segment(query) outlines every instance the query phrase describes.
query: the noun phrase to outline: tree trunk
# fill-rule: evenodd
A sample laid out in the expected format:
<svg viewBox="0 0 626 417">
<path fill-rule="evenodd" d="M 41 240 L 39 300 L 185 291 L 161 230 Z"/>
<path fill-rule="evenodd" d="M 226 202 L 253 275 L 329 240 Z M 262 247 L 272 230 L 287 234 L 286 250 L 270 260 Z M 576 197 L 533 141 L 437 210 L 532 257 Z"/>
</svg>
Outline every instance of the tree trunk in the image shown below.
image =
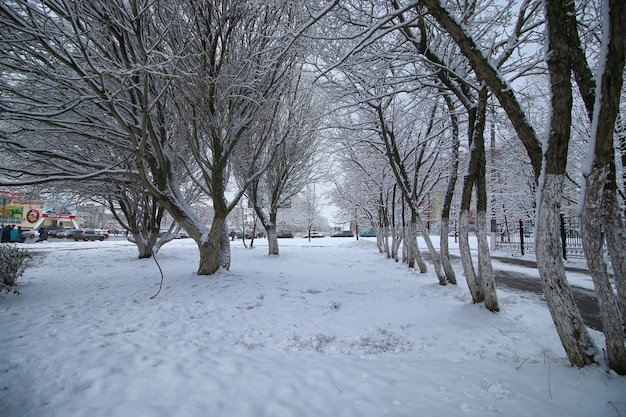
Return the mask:
<svg viewBox="0 0 626 417">
<path fill-rule="evenodd" d="M 499 305 L 497 297 L 496 287 L 492 264 L 491 260 L 487 235 L 487 211 L 478 209 L 476 221 L 478 248 L 478 268 L 480 279 L 479 283 L 485 302 L 485 307 L 490 311 L 495 312 L 499 311 Z"/>
<path fill-rule="evenodd" d="M 271 226 L 267 228 L 266 228 L 268 243 L 268 255 L 272 255 L 277 256 L 279 255 L 279 247 L 278 243 L 276 227 L 275 226 Z"/>
<path fill-rule="evenodd" d="M 558 333 L 572 366 L 582 367 L 593 363 L 597 350 L 580 315 L 566 278 L 562 255 L 562 244 L 560 234 L 560 213 L 563 185 L 565 176 L 571 127 L 572 92 L 569 49 L 567 34 L 567 15 L 565 11 L 567 0 L 556 0 L 543 3 L 545 7 L 549 55 L 547 60 L 552 90 L 550 128 L 542 168 L 542 181 L 539 185 L 537 222 L 535 227 L 537 267 L 543 283 L 545 297 Z"/>
<path fill-rule="evenodd" d="M 456 276 L 451 264 L 450 259 L 449 246 L 448 242 L 449 232 L 449 223 L 450 219 L 449 216 L 445 216 L 441 220 L 440 246 L 442 265 L 447 281 L 452 284 L 457 284 Z"/>
<path fill-rule="evenodd" d="M 607 179 L 607 170 L 595 169 L 586 177 L 585 207 L 582 217 L 582 228 L 583 246 L 589 269 L 593 280 L 601 317 L 603 331 L 605 338 L 609 363 L 611 368 L 621 375 L 626 374 L 626 349 L 624 345 L 624 335 L 621 317 L 616 298 L 609 277 L 606 264 L 602 255 L 602 247 L 604 239 L 602 231 L 602 223 L 607 217 L 602 212 L 609 207 L 603 207 L 604 193 L 604 186 Z M 622 257 L 623 253 L 617 256 Z"/>
<path fill-rule="evenodd" d="M 592 364 L 597 350 L 579 313 L 566 277 L 562 256 L 562 246 L 560 242 L 560 205 L 564 175 L 546 174 L 540 196 L 538 220 L 535 228 L 536 234 L 536 251 L 537 265 L 542 281 L 546 300 L 556 328 L 571 364 L 578 367 L 582 367 Z"/>
<path fill-rule="evenodd" d="M 460 212 L 459 219 L 459 236 L 458 234 L 461 260 L 467 284 L 474 303 L 480 303 L 484 301 L 484 296 L 482 289 L 477 280 L 472 260 L 472 257 L 469 242 L 469 210 L 465 209 Z"/>
<path fill-rule="evenodd" d="M 467 283 L 474 303 L 482 303 L 485 299 L 484 289 L 481 283 L 480 268 L 477 275 L 474 266 L 469 241 L 469 216 L 473 189 L 477 179 L 479 159 L 477 143 L 477 129 L 485 125 L 478 122 L 479 116 L 478 108 L 472 108 L 468 115 L 469 119 L 468 124 L 468 134 L 470 149 L 470 153 L 464 178 L 460 205 L 459 226 L 459 244 L 462 264 Z M 486 89 L 482 87 L 480 97 L 481 103 L 479 107 L 484 109 L 486 105 Z M 482 116 L 486 115 L 483 110 Z"/>
<path fill-rule="evenodd" d="M 460 146 L 458 121 L 451 98 L 445 94 L 445 99 L 450 112 L 452 131 L 452 140 L 451 163 L 448 182 L 442 206 L 440 240 L 440 247 L 442 266 L 448 281 L 452 284 L 458 284 L 455 273 L 450 261 L 449 247 L 448 243 L 450 215 L 451 206 L 458 175 L 459 155 L 459 144 Z"/>
<path fill-rule="evenodd" d="M 415 218 L 414 220 L 418 228 L 421 232 L 430 254 L 433 265 L 438 281 L 440 285 L 447 285 L 447 281 L 441 267 L 441 262 L 439 254 L 435 249 L 427 229 L 424 224 L 417 212 L 415 212 Z"/>
<path fill-rule="evenodd" d="M 619 374 L 626 375 L 626 347 L 624 343 L 624 329 L 618 301 L 611 284 L 602 252 L 603 232 L 607 234 L 607 242 L 614 269 L 619 294 L 624 292 L 619 288 L 618 282 L 624 279 L 624 269 L 625 229 L 621 221 L 617 204 L 617 194 L 614 140 L 613 134 L 618 112 L 623 83 L 623 73 L 626 60 L 626 34 L 623 29 L 626 24 L 626 5 L 623 0 L 609 0 L 605 5 L 609 13 L 603 23 L 605 34 L 598 67 L 603 70 L 599 75 L 595 93 L 596 103 L 593 109 L 591 151 L 592 162 L 589 173 L 585 173 L 586 185 L 584 199 L 584 209 L 582 215 L 583 245 L 589 269 L 593 279 L 602 321 L 610 367 Z"/>
<path fill-rule="evenodd" d="M 406 257 L 406 261 L 409 267 L 409 268 L 415 268 L 416 263 L 421 273 L 427 273 L 427 267 L 425 262 L 419 251 L 416 234 L 416 226 L 412 220 L 405 226 L 404 231 L 404 248 Z"/>
<path fill-rule="evenodd" d="M 223 238 L 226 224 L 225 217 L 218 217 L 216 213 L 213 221 L 210 233 L 205 241 L 197 242 L 200 253 L 200 258 L 198 270 L 198 275 L 211 275 L 217 272 L 221 266 L 229 267 L 230 263 L 230 241 L 226 232 L 226 239 Z"/>
<path fill-rule="evenodd" d="M 403 235 L 400 228 L 399 227 L 395 227 L 391 230 L 393 230 L 392 245 L 392 256 L 395 261 L 398 262 L 400 261 L 399 254 L 399 249 L 402 243 L 403 239 Z"/>
<path fill-rule="evenodd" d="M 276 223 L 277 213 L 273 211 L 270 215 L 270 222 L 266 225 L 264 224 L 267 233 L 268 245 L 268 255 L 272 255 L 279 256 L 279 248 L 277 236 Z"/>
<path fill-rule="evenodd" d="M 228 226 L 226 221 L 224 220 L 221 228 L 222 232 L 220 238 L 220 266 L 228 271 L 230 269 L 231 259 L 230 240 L 228 234 Z M 213 224 L 215 226 L 215 220 Z"/>
<path fill-rule="evenodd" d="M 618 307 L 621 313 L 621 321 L 626 330 L 626 234 L 624 230 L 624 222 L 620 214 L 620 210 L 615 193 L 609 196 L 605 196 L 605 205 L 607 209 L 603 222 L 606 226 L 605 235 L 610 257 L 614 272 L 614 279 L 617 295 L 617 301 Z"/>
<path fill-rule="evenodd" d="M 138 250 L 138 259 L 146 259 L 152 257 L 152 244 L 143 240 L 140 232 L 139 234 L 133 237 Z"/>
<path fill-rule="evenodd" d="M 495 280 L 489 248 L 488 235 L 489 230 L 488 226 L 486 174 L 486 158 L 484 140 L 484 132 L 486 124 L 486 112 L 487 92 L 485 87 L 480 92 L 480 101 L 477 120 L 477 125 L 474 131 L 474 146 L 471 158 L 476 158 L 475 171 L 475 176 L 477 196 L 477 211 L 476 220 L 478 251 L 478 281 L 483 293 L 486 308 L 493 312 L 499 311 Z"/>
</svg>

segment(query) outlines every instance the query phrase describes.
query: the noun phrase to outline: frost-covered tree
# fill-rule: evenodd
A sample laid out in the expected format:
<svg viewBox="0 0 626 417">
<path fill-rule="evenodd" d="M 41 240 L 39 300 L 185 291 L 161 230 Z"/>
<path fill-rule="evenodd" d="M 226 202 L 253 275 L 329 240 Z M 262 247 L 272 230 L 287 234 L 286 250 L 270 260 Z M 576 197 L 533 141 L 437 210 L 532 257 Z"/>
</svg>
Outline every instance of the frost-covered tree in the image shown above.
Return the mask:
<svg viewBox="0 0 626 417">
<path fill-rule="evenodd" d="M 1 33 L 0 68 L 2 75 L 2 148 L 46 167 L 30 174 L 28 181 L 93 178 L 104 175 L 126 175 L 122 161 L 132 161 L 135 176 L 196 242 L 200 252 L 198 274 L 211 274 L 230 265 L 229 243 L 225 236 L 225 218 L 244 191 L 239 189 L 230 202 L 225 196 L 230 170 L 230 158 L 258 117 L 262 117 L 267 104 L 278 97 L 288 78 L 297 36 L 320 16 L 289 1 L 259 2 L 239 0 L 208 1 L 194 0 L 152 2 L 147 0 L 118 1 L 75 1 L 51 0 L 5 2 L 0 7 L 0 24 L 7 29 Z M 181 183 L 192 180 L 212 198 L 215 214 L 213 227 L 206 226 L 181 193 Z M 85 151 L 103 147 L 110 149 L 110 157 L 91 159 Z M 182 178 L 176 168 L 182 163 L 188 168 Z M 261 175 L 263 166 L 251 176 Z"/>
<path fill-rule="evenodd" d="M 245 193 L 267 234 L 268 242 L 268 254 L 279 255 L 277 233 L 278 210 L 294 196 L 302 191 L 306 186 L 319 180 L 326 172 L 326 159 L 322 153 L 323 145 L 319 130 L 321 102 L 314 99 L 314 92 L 310 83 L 300 76 L 296 76 L 292 85 L 286 89 L 280 100 L 276 100 L 271 107 L 267 108 L 267 117 L 258 120 L 251 136 L 246 140 L 246 144 L 235 157 L 234 170 L 235 176 L 240 183 L 244 184 L 252 171 L 267 158 L 270 162 L 262 174 L 249 181 Z M 258 135 L 271 138 L 263 140 L 268 146 L 260 158 L 252 151 L 259 141 Z"/>
<path fill-rule="evenodd" d="M 571 63 L 585 103 L 594 103 L 593 107 L 586 105 L 591 118 L 590 141 L 588 164 L 583 171 L 585 184 L 583 197 L 582 228 L 583 244 L 587 261 L 593 280 L 598 300 L 606 343 L 608 360 L 611 368 L 620 374 L 626 374 L 626 351 L 623 316 L 619 309 L 625 305 L 618 298 L 626 296 L 624 284 L 626 272 L 626 227 L 619 202 L 616 174 L 614 130 L 619 113 L 626 59 L 626 4 L 622 1 L 608 0 L 603 3 L 603 30 L 602 47 L 598 57 L 598 67 L 595 85 L 592 90 L 588 90 L 591 79 L 589 68 L 579 68 L 587 61 Z M 602 245 L 605 236 L 614 271 L 617 294 L 615 294 L 602 253 Z M 565 6 L 569 24 L 575 25 L 574 8 L 571 3 Z M 575 45 L 574 34 L 570 33 L 567 45 Z"/>
<path fill-rule="evenodd" d="M 548 137 L 544 140 L 543 152 L 538 151 L 540 140 L 515 97 L 515 92 L 494 65 L 487 60 L 467 27 L 461 26 L 439 0 L 423 0 L 429 12 L 455 41 L 479 77 L 485 80 L 507 114 L 520 139 L 525 146 L 539 184 L 536 248 L 539 269 L 544 285 L 544 291 L 558 332 L 571 363 L 577 366 L 584 366 L 595 361 L 596 349 L 575 305 L 564 272 L 559 234 L 559 220 L 571 128 L 572 92 L 571 77 L 572 71 L 578 76 L 584 72 L 577 66 L 580 62 L 573 39 L 577 38 L 577 10 L 573 9 L 574 2 L 553 0 L 545 1 L 547 66 L 550 77 L 551 117 Z M 607 129 L 611 132 L 600 135 L 611 136 L 619 101 L 619 94 L 595 95 L 595 100 L 585 99 L 587 103 L 594 101 L 593 114 L 600 119 L 605 116 L 607 124 L 601 124 L 603 129 Z M 603 26 L 607 39 L 615 38 L 621 43 L 623 23 L 618 20 L 624 16 L 620 2 L 607 1 L 603 3 L 605 14 L 614 24 Z M 612 92 L 621 91 L 621 75 L 623 71 L 623 58 L 619 53 L 600 67 L 597 79 L 607 81 L 606 76 L 610 74 L 620 74 L 619 78 L 614 78 L 606 84 L 612 86 Z M 623 353 L 612 357 L 611 366 L 619 372 L 623 372 Z M 591 88 L 590 77 L 585 77 L 586 83 L 576 81 L 584 96 Z M 623 351 L 623 339 L 622 335 L 613 352 Z M 623 256 L 624 250 L 615 253 L 617 259 L 613 261 L 620 263 Z M 598 262 L 598 253 L 592 250 L 588 256 L 593 253 L 591 262 Z M 611 141 L 600 141 L 606 146 Z"/>
</svg>

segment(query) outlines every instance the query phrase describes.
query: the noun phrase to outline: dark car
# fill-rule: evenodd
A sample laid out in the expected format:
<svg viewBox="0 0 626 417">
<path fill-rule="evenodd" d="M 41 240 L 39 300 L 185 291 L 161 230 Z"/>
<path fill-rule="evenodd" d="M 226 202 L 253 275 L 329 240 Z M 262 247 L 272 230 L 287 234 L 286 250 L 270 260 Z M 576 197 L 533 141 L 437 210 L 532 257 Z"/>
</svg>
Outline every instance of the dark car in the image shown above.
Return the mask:
<svg viewBox="0 0 626 417">
<path fill-rule="evenodd" d="M 95 240 L 104 241 L 106 237 L 101 233 L 97 231 L 91 230 L 83 230 L 77 229 L 79 230 L 74 230 L 70 238 L 72 238 L 76 241 L 82 240 L 85 241 L 91 241 Z"/>
<path fill-rule="evenodd" d="M 376 237 L 376 233 L 373 229 L 366 231 L 361 233 L 361 237 Z"/>
<path fill-rule="evenodd" d="M 277 238 L 293 238 L 293 234 L 290 232 L 286 231 L 282 231 L 277 234 Z"/>
<path fill-rule="evenodd" d="M 345 231 L 340 231 L 335 233 L 330 236 L 332 237 L 354 237 L 354 233 L 350 230 L 343 230 Z"/>
</svg>

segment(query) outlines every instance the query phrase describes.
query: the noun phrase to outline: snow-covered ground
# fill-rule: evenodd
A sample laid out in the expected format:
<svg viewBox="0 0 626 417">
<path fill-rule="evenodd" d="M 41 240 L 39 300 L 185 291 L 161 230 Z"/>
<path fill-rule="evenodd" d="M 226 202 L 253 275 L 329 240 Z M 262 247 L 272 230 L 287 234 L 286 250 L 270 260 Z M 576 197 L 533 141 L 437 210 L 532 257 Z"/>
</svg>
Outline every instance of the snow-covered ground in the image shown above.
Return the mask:
<svg viewBox="0 0 626 417">
<path fill-rule="evenodd" d="M 154 260 L 137 260 L 135 246 L 121 239 L 103 242 L 53 242 L 26 246 L 36 252 L 36 262 L 19 282 L 20 295 L 0 295 L 0 417 L 91 416 L 171 417 L 176 416 L 280 417 L 327 416 L 626 416 L 626 379 L 599 367 L 573 368 L 568 364 L 545 304 L 535 295 L 500 289 L 501 313 L 491 314 L 481 305 L 473 305 L 458 264 L 459 286 L 439 286 L 433 273 L 420 274 L 379 254 L 372 239 L 296 239 L 280 240 L 281 256 L 268 257 L 265 240 L 257 240 L 255 249 L 244 249 L 240 242 L 234 242 L 232 268 L 212 276 L 196 276 L 198 253 L 193 240 L 177 240 L 162 248 L 157 258 L 165 274 L 163 289 L 155 299 L 161 277 Z M 572 281 L 589 281 L 583 274 L 572 274 Z M 601 333 L 591 331 L 599 346 L 603 346 Z M 532 274 L 533 270 L 508 266 Z"/>
</svg>

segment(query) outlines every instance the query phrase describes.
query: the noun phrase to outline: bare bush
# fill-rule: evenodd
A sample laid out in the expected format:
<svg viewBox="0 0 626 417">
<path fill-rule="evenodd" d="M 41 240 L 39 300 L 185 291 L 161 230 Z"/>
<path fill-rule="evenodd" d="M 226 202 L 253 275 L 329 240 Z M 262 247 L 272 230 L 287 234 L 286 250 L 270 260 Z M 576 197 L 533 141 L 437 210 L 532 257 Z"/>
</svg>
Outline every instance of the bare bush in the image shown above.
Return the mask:
<svg viewBox="0 0 626 417">
<path fill-rule="evenodd" d="M 31 257 L 26 249 L 19 248 L 14 245 L 4 244 L 0 246 L 0 290 L 12 291 L 11 287 L 15 286 L 17 281 L 23 274 L 30 263 Z"/>
</svg>

